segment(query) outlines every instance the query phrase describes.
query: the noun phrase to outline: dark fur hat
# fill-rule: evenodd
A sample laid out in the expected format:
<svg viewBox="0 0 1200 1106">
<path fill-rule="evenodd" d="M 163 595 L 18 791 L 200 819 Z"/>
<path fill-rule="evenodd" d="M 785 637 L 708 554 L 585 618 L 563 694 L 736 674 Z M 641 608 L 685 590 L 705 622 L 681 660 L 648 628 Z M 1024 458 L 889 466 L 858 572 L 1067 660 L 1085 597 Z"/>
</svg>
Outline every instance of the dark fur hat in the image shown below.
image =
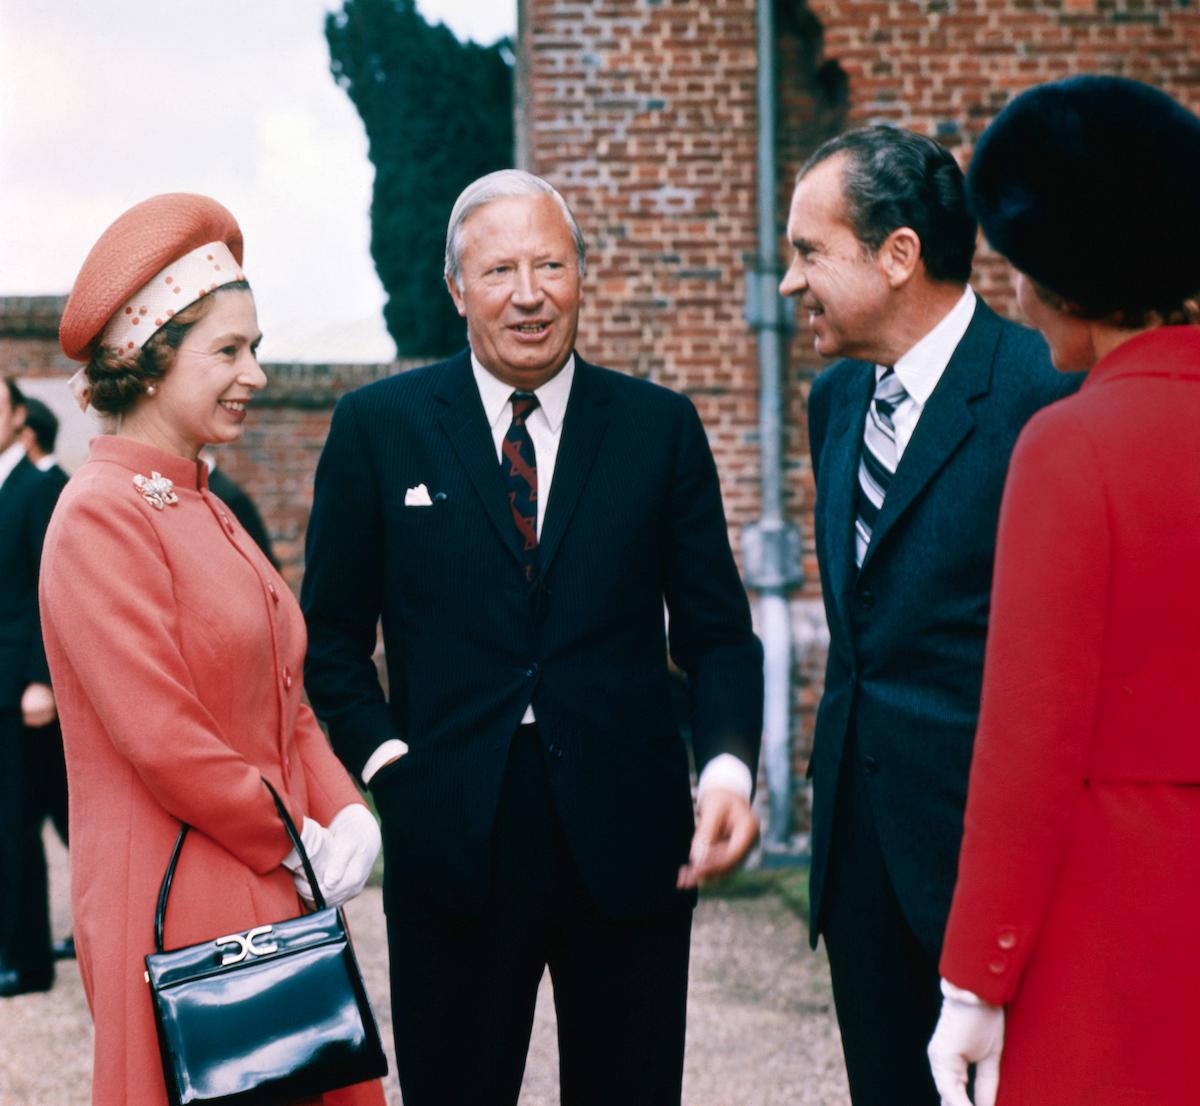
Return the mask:
<svg viewBox="0 0 1200 1106">
<path fill-rule="evenodd" d="M 1033 87 L 1015 98 L 981 136 L 968 171 L 970 201 L 988 242 L 1022 272 L 1095 318 L 1119 311 L 1168 310 L 1200 288 L 1200 119 L 1166 94 L 1144 83 L 1109 76 L 1081 76 Z"/>
</svg>

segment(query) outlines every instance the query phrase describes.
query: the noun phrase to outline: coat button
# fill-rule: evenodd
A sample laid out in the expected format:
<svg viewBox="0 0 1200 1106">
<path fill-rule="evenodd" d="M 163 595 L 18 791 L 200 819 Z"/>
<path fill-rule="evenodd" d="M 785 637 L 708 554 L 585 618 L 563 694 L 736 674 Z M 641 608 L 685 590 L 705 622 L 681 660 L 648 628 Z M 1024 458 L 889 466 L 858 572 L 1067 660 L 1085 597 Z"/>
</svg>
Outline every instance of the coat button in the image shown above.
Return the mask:
<svg viewBox="0 0 1200 1106">
<path fill-rule="evenodd" d="M 867 755 L 862 758 L 862 764 L 864 771 L 868 776 L 872 776 L 876 774 L 878 769 L 878 760 L 873 756 Z"/>
<path fill-rule="evenodd" d="M 1010 930 L 1002 930 L 997 937 L 997 946 L 1001 949 L 1007 951 L 1013 949 L 1016 944 L 1016 935 L 1014 931 Z"/>
<path fill-rule="evenodd" d="M 989 972 L 995 975 L 1002 975 L 1006 971 L 1007 965 L 1007 958 L 997 956 L 989 960 L 987 964 L 987 968 Z"/>
<path fill-rule="evenodd" d="M 861 609 L 870 611 L 873 607 L 875 602 L 874 592 L 869 589 L 864 589 L 859 593 L 858 600 Z"/>
<path fill-rule="evenodd" d="M 280 601 L 277 589 L 273 583 L 268 583 L 268 589 L 269 593 L 274 603 L 277 605 Z"/>
<path fill-rule="evenodd" d="M 286 689 L 290 690 L 293 685 L 293 678 L 289 668 L 285 667 L 283 671 L 283 684 Z"/>
<path fill-rule="evenodd" d="M 224 527 L 229 534 L 233 534 L 234 530 L 233 526 L 228 516 L 222 513 L 220 519 Z"/>
</svg>

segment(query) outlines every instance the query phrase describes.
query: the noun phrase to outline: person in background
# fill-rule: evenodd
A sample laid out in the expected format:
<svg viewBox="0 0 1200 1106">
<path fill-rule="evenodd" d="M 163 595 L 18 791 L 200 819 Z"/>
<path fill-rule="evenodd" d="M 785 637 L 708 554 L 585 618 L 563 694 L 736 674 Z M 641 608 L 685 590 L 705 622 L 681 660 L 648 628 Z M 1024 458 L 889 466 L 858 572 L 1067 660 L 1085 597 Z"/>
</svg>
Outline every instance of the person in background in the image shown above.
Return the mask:
<svg viewBox="0 0 1200 1106">
<path fill-rule="evenodd" d="M 60 723 L 56 714 L 52 720 L 26 734 L 29 797 L 38 825 L 48 816 L 63 844 L 68 845 L 68 793 Z M 53 411 L 42 401 L 27 395 L 25 399 L 25 421 L 19 435 L 27 457 L 50 483 L 55 502 L 69 476 L 58 463 L 55 453 L 59 421 Z M 75 958 L 74 938 L 68 936 L 52 943 L 54 959 Z"/>
<path fill-rule="evenodd" d="M 164 941 L 173 949 L 298 915 L 308 886 L 264 779 L 276 789 L 301 830 L 326 900 L 339 904 L 362 890 L 379 848 L 379 829 L 302 699 L 303 621 L 293 596 L 263 554 L 208 486 L 202 447 L 238 441 L 266 378 L 255 356 L 260 337 L 254 297 L 242 271 L 242 233 L 229 211 L 208 197 L 179 193 L 153 197 L 127 211 L 106 230 L 84 261 L 63 315 L 59 338 L 66 356 L 85 363 L 75 386 L 82 401 L 110 420 L 116 432 L 93 439 L 88 459 L 67 484 L 46 537 L 40 593 L 46 649 L 61 716 L 71 792 L 70 824 L 73 915 L 81 975 L 95 1024 L 92 1098 L 95 1105 L 165 1106 L 166 1092 L 142 958 L 154 948 L 153 923 L 159 887 L 182 822 L 191 827 L 173 885 Z M 382 1087 L 377 1081 L 316 1099 L 341 1106 L 382 1106 Z"/>
<path fill-rule="evenodd" d="M 59 419 L 46 404 L 32 396 L 25 396 L 26 418 L 20 433 L 20 439 L 28 458 L 38 470 L 48 475 L 61 491 L 68 479 L 68 475 L 59 463 L 55 451 L 59 426 Z"/>
<path fill-rule="evenodd" d="M 806 311 L 819 355 L 843 358 L 815 378 L 808 402 L 809 437 L 816 487 L 816 551 L 831 640 L 809 771 L 814 783 L 811 940 L 824 935 L 851 1094 L 855 1106 L 932 1106 L 937 1100 L 924 1051 L 939 1010 L 937 962 L 953 885 L 983 664 L 996 522 L 1010 451 L 1022 426 L 1035 411 L 1070 391 L 1074 382 L 1054 373 L 1039 335 L 998 317 L 968 286 L 976 238 L 959 167 L 950 153 L 928 137 L 881 125 L 850 131 L 819 147 L 798 174 L 787 230 L 796 253 L 780 288 Z"/>
<path fill-rule="evenodd" d="M 1200 118 L 1156 88 L 1115 77 L 1082 76 L 1033 88 L 1015 98 L 983 134 L 970 165 L 969 192 L 988 242 L 1016 268 L 1018 302 L 1047 339 L 1057 368 L 1088 371 L 1079 393 L 1033 418 L 1018 441 L 1004 495 L 981 715 L 972 767 L 958 880 L 941 960 L 944 1007 L 928 1053 L 944 1104 L 966 1106 L 968 1065 L 976 1062 L 975 1101 L 982 1106 L 1191 1106 L 1200 1101 L 1196 1040 L 1200 1019 L 1200 957 L 1196 954 L 1200 843 L 1200 524 L 1200 456 L 1195 431 L 1200 422 Z"/>
<path fill-rule="evenodd" d="M 263 552 L 277 572 L 280 566 L 274 554 L 269 534 L 258 509 L 248 493 L 219 467 L 215 451 L 205 449 L 200 457 L 208 468 L 209 489 L 227 505 L 242 526 Z"/>
<path fill-rule="evenodd" d="M 341 757 L 372 788 L 386 838 L 385 890 L 398 1070 L 406 1106 L 517 1103 L 540 981 L 549 965 L 557 1011 L 562 1101 L 580 1106 L 668 1106 L 679 1103 L 683 1068 L 690 927 L 697 881 L 725 873 L 745 855 L 758 831 L 750 800 L 762 726 L 762 655 L 730 548 L 717 473 L 700 418 L 689 400 L 656 385 L 588 364 L 574 352 L 585 266 L 584 239 L 562 196 L 542 179 L 509 169 L 473 181 L 452 207 L 445 252 L 447 288 L 467 326 L 469 348 L 447 361 L 396 375 L 341 397 L 318 468 L 302 598 L 310 628 L 308 689 Z M 669 653 L 688 676 L 694 758 L 699 772 L 699 823 L 694 823 L 688 756 L 672 715 L 664 606 L 669 612 Z M 381 614 L 390 688 L 386 701 L 372 657 Z"/>
<path fill-rule="evenodd" d="M 39 624 L 37 593 L 39 566 L 43 540 L 54 504 L 55 489 L 27 458 L 20 438 L 28 403 L 14 379 L 0 377 L 0 998 L 50 989 L 54 978 L 47 891 L 46 862 L 40 833 L 44 817 L 36 786 L 42 756 L 39 731 L 53 723 L 57 715 Z"/>
</svg>

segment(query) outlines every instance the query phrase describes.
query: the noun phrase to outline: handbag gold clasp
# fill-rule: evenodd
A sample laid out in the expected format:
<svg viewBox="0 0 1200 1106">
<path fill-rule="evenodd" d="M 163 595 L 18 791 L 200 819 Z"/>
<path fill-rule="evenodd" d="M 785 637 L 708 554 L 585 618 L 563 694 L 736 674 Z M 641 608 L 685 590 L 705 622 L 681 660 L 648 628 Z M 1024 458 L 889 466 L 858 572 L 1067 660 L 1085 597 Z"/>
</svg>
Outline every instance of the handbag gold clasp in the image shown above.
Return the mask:
<svg viewBox="0 0 1200 1106">
<path fill-rule="evenodd" d="M 236 947 L 237 952 L 226 952 L 221 962 L 222 967 L 238 963 L 250 955 L 258 956 L 276 952 L 279 946 L 274 942 L 256 944 L 257 939 L 273 933 L 273 925 L 264 925 L 253 928 L 242 934 L 232 934 L 215 939 L 214 945 L 219 948 L 227 945 Z"/>
</svg>

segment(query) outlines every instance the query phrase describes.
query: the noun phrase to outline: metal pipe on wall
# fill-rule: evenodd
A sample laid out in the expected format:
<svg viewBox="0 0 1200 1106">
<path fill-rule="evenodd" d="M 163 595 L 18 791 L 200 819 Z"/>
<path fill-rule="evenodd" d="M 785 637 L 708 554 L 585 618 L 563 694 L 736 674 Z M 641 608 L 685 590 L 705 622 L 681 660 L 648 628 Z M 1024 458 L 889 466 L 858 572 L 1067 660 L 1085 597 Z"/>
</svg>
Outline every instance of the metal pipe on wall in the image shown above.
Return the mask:
<svg viewBox="0 0 1200 1106">
<path fill-rule="evenodd" d="M 768 850 L 787 846 L 791 831 L 791 748 L 792 630 L 787 590 L 801 582 L 799 534 L 784 518 L 783 473 L 783 425 L 786 334 L 791 328 L 791 312 L 778 294 L 781 271 L 778 258 L 777 167 L 776 151 L 777 131 L 774 0 L 757 0 L 758 108 L 757 168 L 757 252 L 755 269 L 748 279 L 746 317 L 756 335 L 759 373 L 759 422 L 761 489 L 761 516 L 742 533 L 743 562 L 747 584 L 759 591 L 759 625 L 764 647 L 764 710 L 763 759 L 768 795 L 768 814 L 764 843 Z"/>
</svg>

